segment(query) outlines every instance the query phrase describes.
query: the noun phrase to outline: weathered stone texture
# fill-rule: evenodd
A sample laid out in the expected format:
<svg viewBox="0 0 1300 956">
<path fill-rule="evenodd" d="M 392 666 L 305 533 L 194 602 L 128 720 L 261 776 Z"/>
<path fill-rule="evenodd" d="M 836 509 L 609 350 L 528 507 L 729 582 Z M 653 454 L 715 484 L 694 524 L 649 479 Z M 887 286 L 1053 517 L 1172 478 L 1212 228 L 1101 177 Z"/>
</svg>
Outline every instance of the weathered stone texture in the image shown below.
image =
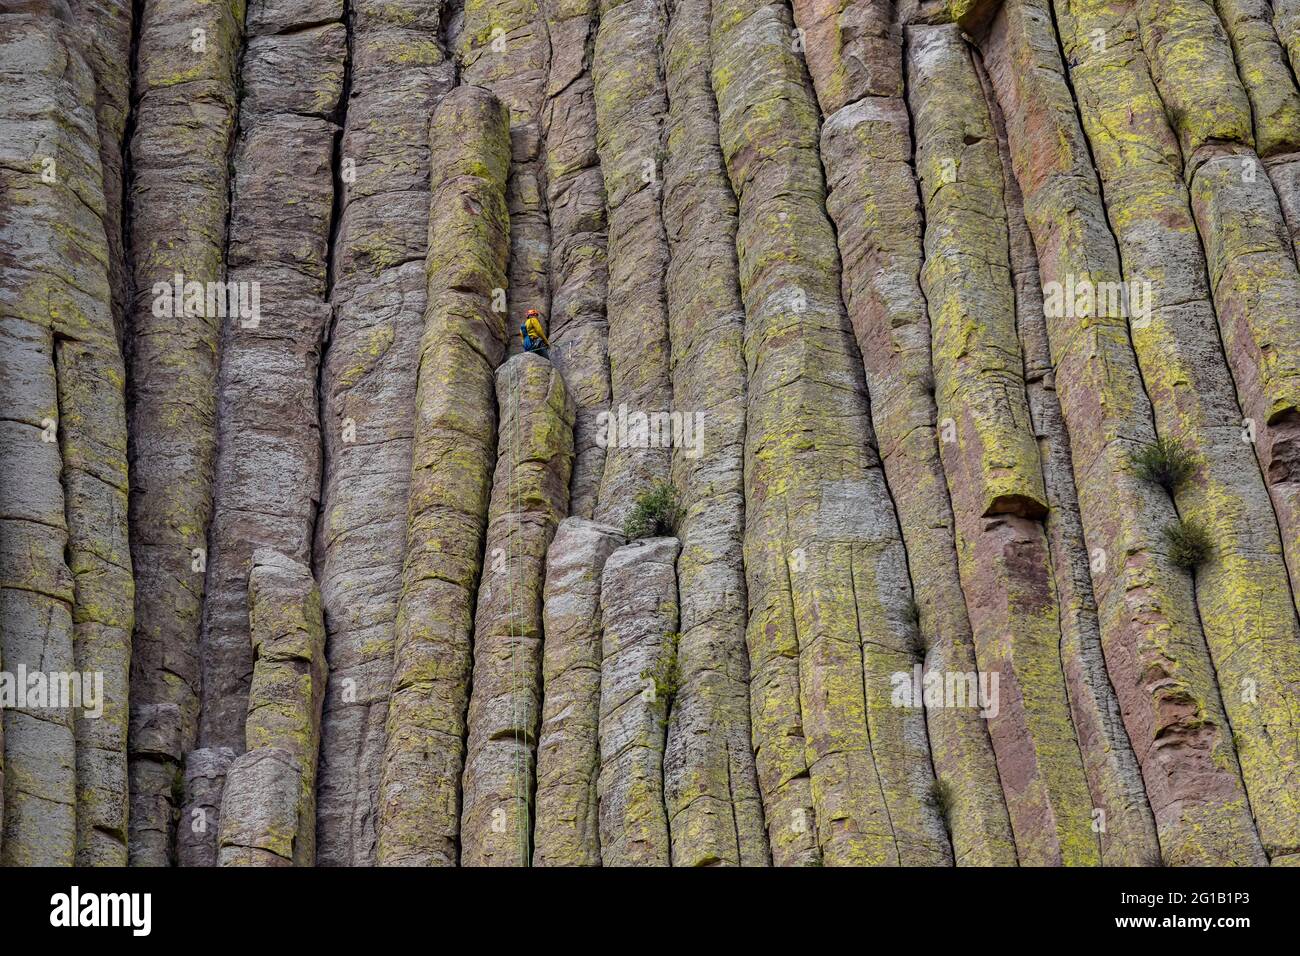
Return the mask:
<svg viewBox="0 0 1300 956">
<path fill-rule="evenodd" d="M 322 376 L 324 479 L 313 553 L 329 631 L 330 688 L 324 716 L 318 807 L 318 860 L 331 865 L 374 863 L 377 843 L 378 797 L 405 539 L 418 349 L 426 301 L 423 261 L 428 247 L 429 173 L 428 123 L 435 106 L 454 83 L 455 71 L 441 44 L 442 0 L 358 0 L 350 3 L 350 87 L 337 173 L 342 192 L 333 249 L 331 303 L 334 315 Z M 278 25 L 282 16 L 269 6 L 254 13 Z"/>
<path fill-rule="evenodd" d="M 957 26 L 909 28 L 907 53 L 909 99 L 916 120 L 917 166 L 926 213 L 925 260 L 921 280 L 929 306 L 942 457 L 956 517 L 960 569 L 981 672 L 1001 677 L 994 705 L 986 710 L 1020 862 L 1025 865 L 1099 865 L 1101 847 L 1092 828 L 1090 797 L 1070 714 L 1059 649 L 1060 623 L 1046 531 L 1039 520 L 1047 513 L 1046 494 L 1030 420 L 1017 332 L 1001 159 L 994 126 L 973 61 Z"/>
<path fill-rule="evenodd" d="M 1233 56 L 1213 9 L 1199 2 L 1170 5 L 1138 0 L 1136 7 L 1142 47 L 1151 62 L 1155 111 L 1162 100 L 1181 139 L 1195 216 L 1206 250 L 1224 344 L 1246 401 L 1242 403 L 1247 416 L 1262 415 L 1262 431 L 1279 419 L 1300 412 L 1300 327 L 1293 312 L 1300 303 L 1300 280 L 1271 183 L 1264 177 L 1243 175 L 1243 166 L 1259 162 L 1249 150 L 1251 105 L 1228 96 L 1238 88 L 1236 75 L 1219 77 L 1217 64 Z M 1186 382 L 1190 394 L 1179 410 L 1186 421 L 1190 401 L 1217 402 L 1222 411 L 1207 421 L 1221 436 L 1215 446 L 1198 448 L 1205 463 L 1185 509 L 1204 523 L 1215 539 L 1215 554 L 1197 574 L 1197 593 L 1203 623 L 1259 834 L 1270 858 L 1300 853 L 1300 800 L 1290 782 L 1300 771 L 1300 636 L 1268 504 L 1234 425 L 1239 416 L 1226 367 L 1211 382 L 1183 373 L 1164 356 L 1160 367 L 1165 380 L 1147 378 L 1155 400 Z M 1178 268 L 1187 258 L 1164 248 L 1153 250 L 1141 271 L 1159 273 L 1167 269 L 1171 294 L 1182 298 L 1193 288 L 1206 298 L 1199 255 L 1187 277 Z M 1197 324 L 1186 316 L 1157 316 L 1153 330 L 1205 327 L 1201 340 L 1214 347 L 1213 327 L 1207 315 Z M 1176 38 L 1199 22 L 1207 24 L 1195 42 Z M 1179 189 L 1177 206 L 1186 220 L 1188 203 Z M 1256 101 L 1255 118 L 1266 118 Z M 1203 445 L 1189 435 L 1186 445 Z"/>
<path fill-rule="evenodd" d="M 221 318 L 205 306 L 176 315 L 163 304 L 176 293 L 175 282 L 217 283 L 225 280 L 225 248 L 230 182 L 228 159 L 235 127 L 237 67 L 245 8 L 243 0 L 197 5 L 180 0 L 152 0 L 144 5 L 138 41 L 133 138 L 131 144 L 130 241 L 135 292 L 130 321 L 131 546 L 137 581 L 131 681 L 131 707 L 175 707 L 177 752 L 146 754 L 132 746 L 132 764 L 162 761 L 162 768 L 133 770 L 131 816 L 133 864 L 164 865 L 173 857 L 169 791 L 158 792 L 158 784 L 181 775 L 181 760 L 196 740 L 199 711 L 199 636 L 216 445 L 216 390 Z"/>
<path fill-rule="evenodd" d="M 258 291 L 258 309 L 225 319 L 218 398 L 218 443 L 202 637 L 201 746 L 241 748 L 252 660 L 246 586 L 254 550 L 271 546 L 301 562 L 309 562 L 320 485 L 321 453 L 317 384 L 322 342 L 329 323 L 327 273 L 334 186 L 332 166 L 337 127 L 325 118 L 337 108 L 345 72 L 346 32 L 341 23 L 312 23 L 309 28 L 286 35 L 264 35 L 252 26 L 243 62 L 240 132 L 233 156 L 234 173 L 228 257 L 228 280 Z M 340 0 L 313 13 L 341 17 L 344 6 Z"/>
<path fill-rule="evenodd" d="M 901 853 L 943 841 L 939 820 L 925 805 L 924 765 L 893 755 L 916 751 L 922 722 L 899 723 L 900 709 L 890 705 L 890 674 L 911 669 L 910 585 L 898 525 L 875 451 L 862 368 L 840 297 L 838 257 L 817 152 L 818 114 L 802 65 L 788 43 L 793 26 L 785 6 L 739 0 L 714 4 L 712 84 L 718 101 L 722 150 L 739 209 L 737 243 L 741 291 L 747 311 L 745 341 L 749 386 L 747 405 L 745 562 L 750 612 L 747 635 L 752 671 L 750 694 L 756 762 L 774 863 L 898 863 Z M 881 733 L 880 765 L 872 743 Z"/>
<path fill-rule="evenodd" d="M 475 596 L 479 580 L 497 438 L 493 375 L 506 350 L 506 317 L 493 309 L 493 290 L 504 287 L 510 228 L 504 191 L 510 166 L 509 116 L 505 106 L 483 88 L 462 85 L 441 103 L 431 125 L 429 150 L 434 177 L 428 205 L 427 308 L 419 355 L 406 553 L 396 628 L 391 697 L 379 798 L 379 861 L 384 864 L 455 865 L 460 814 L 460 789 Z"/>
<path fill-rule="evenodd" d="M 1061 410 L 1070 438 L 1082 522 L 1089 551 L 1106 660 L 1145 779 L 1166 859 L 1172 862 L 1258 862 L 1262 859 L 1188 578 L 1167 559 L 1161 530 L 1177 517 L 1165 492 L 1137 477 L 1132 454 L 1156 438 L 1150 403 L 1145 393 L 1123 315 L 1093 305 L 1078 319 L 1066 308 L 1048 309 L 1047 325 Z M 1103 210 L 1099 186 L 1065 78 L 1050 11 L 1044 0 L 1006 0 L 981 48 L 1006 123 L 1010 155 L 1045 287 L 1074 288 L 1082 281 L 1096 289 L 1122 280 L 1118 253 Z M 1068 218 L 1058 215 L 1063 203 L 1075 211 Z"/>
<path fill-rule="evenodd" d="M 5 792 L 0 862 L 11 866 L 123 861 L 126 801 L 124 756 L 125 678 L 131 622 L 130 565 L 125 538 L 125 424 L 121 398 L 122 366 L 112 325 L 103 185 L 93 104 L 95 79 L 66 3 L 51 2 L 0 12 L 0 196 L 0 383 L 0 618 L 0 645 L 8 691 L 37 689 L 59 673 L 75 672 L 79 663 L 106 668 L 103 693 L 112 695 L 101 726 L 49 695 L 7 702 L 2 712 Z M 107 829 L 102 839 L 77 828 L 79 807 Z M 77 777 L 77 755 L 89 758 L 82 778 Z"/>
<path fill-rule="evenodd" d="M 543 615 L 544 642 L 542 663 L 543 705 L 537 752 L 533 866 L 597 866 L 601 863 L 596 782 L 600 766 L 599 724 L 602 652 L 601 611 L 601 578 L 606 561 L 624 542 L 621 531 L 575 516 L 560 522 L 546 556 Z"/>
<path fill-rule="evenodd" d="M 672 256 L 665 281 L 672 348 L 674 406 L 683 424 L 673 455 L 672 475 L 686 505 L 679 529 L 683 548 L 677 567 L 680 596 L 681 636 L 678 649 L 679 688 L 668 727 L 665 760 L 665 799 L 670 823 L 674 866 L 767 865 L 769 854 L 752 752 L 748 703 L 749 663 L 745 644 L 746 598 L 743 557 L 744 508 L 743 461 L 745 422 L 744 308 L 740 299 L 735 244 L 737 210 L 720 149 L 717 110 L 710 81 L 710 0 L 681 0 L 674 8 L 665 43 L 665 71 L 670 105 L 666 141 L 663 211 Z"/>
<path fill-rule="evenodd" d="M 589 518 L 593 515 L 606 453 L 598 433 L 600 413 L 609 409 L 610 393 L 606 299 L 608 281 L 607 230 L 604 180 L 597 151 L 595 100 L 591 69 L 591 54 L 596 22 L 597 0 L 551 0 L 545 5 L 552 52 L 543 118 L 545 181 L 551 240 L 549 338 L 552 343 L 550 358 L 563 375 L 576 409 L 574 461 L 569 514 Z"/>
<path fill-rule="evenodd" d="M 454 42 L 462 83 L 480 86 L 492 92 L 510 111 L 511 167 L 506 197 L 511 225 L 507 299 L 512 322 L 508 322 L 508 353 L 521 350 L 522 345 L 517 330 L 528 309 L 537 309 L 545 321 L 550 309 L 550 229 L 547 215 L 542 150 L 543 113 L 549 74 L 551 46 L 542 0 L 464 0 L 458 38 Z"/>
<path fill-rule="evenodd" d="M 312 866 L 315 861 L 316 827 L 316 780 L 321 722 L 328 672 L 325 657 L 325 631 L 319 590 L 308 566 L 272 549 L 259 549 L 252 555 L 248 586 L 251 640 L 255 658 L 245 729 L 245 751 L 228 768 L 222 802 L 218 856 L 220 865 L 279 865 Z"/>
<path fill-rule="evenodd" d="M 212 867 L 218 865 L 218 841 L 220 833 L 221 808 L 227 774 L 237 755 L 236 751 L 229 747 L 193 749 L 186 757 L 184 776 L 184 795 L 177 830 L 177 864 L 186 867 Z"/>
<path fill-rule="evenodd" d="M 574 406 L 560 374 L 545 357 L 522 353 L 502 365 L 496 373 L 496 396 L 500 417 L 496 464 L 485 544 L 485 566 L 480 583 L 474 623 L 474 661 L 468 712 L 465 766 L 462 780 L 461 865 L 521 866 L 531 861 L 532 810 L 541 706 L 541 679 L 543 632 L 542 608 L 546 553 L 557 526 L 567 510 L 573 455 Z"/>
<path fill-rule="evenodd" d="M 672 859 L 668 820 L 664 802 L 664 763 L 665 729 L 673 700 L 649 675 L 666 659 L 669 674 L 673 669 L 671 639 L 679 627 L 678 591 L 675 567 L 681 544 L 674 538 L 652 538 L 631 543 L 615 551 L 605 562 L 601 580 L 602 647 L 600 677 L 599 722 L 600 767 L 596 784 L 601 862 L 605 866 L 669 866 Z"/>
<path fill-rule="evenodd" d="M 292 867 L 300 819 L 296 814 L 302 781 L 302 769 L 288 752 L 274 747 L 262 747 L 242 753 L 232 764 L 227 774 L 222 804 L 218 859 L 220 866 L 271 867 Z"/>
<path fill-rule="evenodd" d="M 854 3 L 839 20 L 839 44 L 847 49 L 860 29 L 890 40 L 892 53 L 876 43 L 870 82 L 838 84 L 833 61 L 812 55 L 808 65 L 825 109 L 845 97 L 851 101 L 824 121 L 820 146 L 829 189 L 827 208 L 835 223 L 843 269 L 843 295 L 863 360 L 881 458 L 905 542 L 917 609 L 915 639 L 922 643 L 926 673 L 973 673 L 976 669 L 970 622 L 961 594 L 952 512 L 938 449 L 928 314 L 918 280 L 923 256 L 920 200 L 912 166 L 911 121 L 903 98 L 902 35 L 884 7 Z M 1017 857 L 986 723 L 973 708 L 931 708 L 924 711 L 936 775 L 951 790 L 953 807 L 949 826 L 958 864 L 1011 865 Z M 819 20 L 834 8 L 796 3 L 795 19 L 810 36 L 827 29 Z"/>
<path fill-rule="evenodd" d="M 1003 174 L 1008 223 L 1009 253 L 1016 304 L 1016 323 L 1023 356 L 1027 398 L 1039 452 L 1049 509 L 1045 524 L 1050 550 L 1059 611 L 1061 663 L 1069 696 L 1069 704 L 1092 800 L 1092 817 L 1098 824 L 1103 865 L 1143 865 L 1158 856 L 1159 845 L 1141 774 L 1105 664 L 1091 580 L 1089 554 L 1085 546 L 1067 434 L 1056 395 L 1038 263 L 1024 214 L 1022 194 L 1013 172 L 1003 117 L 992 97 L 988 103 L 996 129 Z M 981 70 L 981 80 L 989 93 L 988 76 Z"/>
<path fill-rule="evenodd" d="M 608 222 L 608 313 L 612 318 L 608 334 L 612 407 L 626 406 L 628 415 L 661 413 L 672 409 L 672 394 L 665 275 L 668 264 L 668 246 L 661 209 L 663 186 L 662 153 L 663 129 L 668 108 L 666 87 L 659 63 L 666 30 L 664 0 L 603 0 L 593 54 L 592 76 L 594 85 L 598 151 L 605 185 Z M 595 514 L 597 521 L 622 525 L 638 495 L 669 476 L 671 451 L 666 447 L 648 447 L 631 428 L 628 435 L 607 435 L 606 459 Z"/>
</svg>

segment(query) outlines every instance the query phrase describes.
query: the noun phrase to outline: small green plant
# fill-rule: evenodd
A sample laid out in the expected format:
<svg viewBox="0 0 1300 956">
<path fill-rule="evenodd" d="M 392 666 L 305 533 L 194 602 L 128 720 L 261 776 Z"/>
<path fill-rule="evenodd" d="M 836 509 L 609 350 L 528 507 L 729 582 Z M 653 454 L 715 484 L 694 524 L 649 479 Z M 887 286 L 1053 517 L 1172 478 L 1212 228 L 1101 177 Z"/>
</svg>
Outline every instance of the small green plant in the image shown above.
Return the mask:
<svg viewBox="0 0 1300 956">
<path fill-rule="evenodd" d="M 653 696 L 651 700 L 663 700 L 665 704 L 665 713 L 669 710 L 679 689 L 679 680 L 678 647 L 681 636 L 676 632 L 669 632 L 664 635 L 659 657 L 654 666 L 640 673 L 641 680 L 648 681 L 647 690 L 653 685 Z"/>
<path fill-rule="evenodd" d="M 925 639 L 920 628 L 920 609 L 915 600 L 909 600 L 904 611 L 904 618 L 909 627 L 908 640 L 908 649 L 917 660 L 924 660 L 927 648 Z"/>
<path fill-rule="evenodd" d="M 947 829 L 951 832 L 952 815 L 955 804 L 955 793 L 950 783 L 942 780 L 937 779 L 930 784 L 928 796 L 928 802 L 938 813 Z"/>
<path fill-rule="evenodd" d="M 1172 562 L 1179 567 L 1191 571 L 1208 561 L 1213 553 L 1213 541 L 1208 531 L 1200 524 L 1191 520 L 1180 520 L 1164 527 L 1164 535 L 1169 548 L 1169 555 Z"/>
<path fill-rule="evenodd" d="M 678 493 L 671 483 L 660 482 L 636 497 L 636 502 L 624 525 L 624 535 L 630 541 L 650 537 L 673 534 L 681 516 L 681 508 Z"/>
<path fill-rule="evenodd" d="M 1195 458 L 1174 439 L 1159 438 L 1152 444 L 1144 446 L 1134 454 L 1134 463 L 1137 475 L 1142 479 L 1159 485 L 1172 495 L 1196 472 Z"/>
</svg>

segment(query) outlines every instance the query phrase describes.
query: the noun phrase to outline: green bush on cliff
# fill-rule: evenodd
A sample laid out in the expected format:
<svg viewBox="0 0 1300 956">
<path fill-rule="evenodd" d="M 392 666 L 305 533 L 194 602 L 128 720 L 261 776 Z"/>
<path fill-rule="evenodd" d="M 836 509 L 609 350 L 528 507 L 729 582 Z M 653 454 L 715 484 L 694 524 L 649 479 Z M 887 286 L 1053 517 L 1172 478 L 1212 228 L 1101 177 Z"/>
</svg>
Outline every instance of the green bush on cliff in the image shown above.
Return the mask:
<svg viewBox="0 0 1300 956">
<path fill-rule="evenodd" d="M 676 489 L 669 482 L 659 482 L 637 497 L 634 507 L 624 524 L 624 534 L 628 541 L 650 537 L 674 534 L 681 515 L 681 507 Z"/>
<path fill-rule="evenodd" d="M 950 783 L 937 779 L 930 784 L 928 797 L 930 805 L 936 810 L 947 828 L 951 832 L 952 815 L 955 804 L 955 793 Z"/>
<path fill-rule="evenodd" d="M 680 634 L 676 632 L 665 633 L 660 655 L 654 666 L 640 673 L 641 680 L 653 682 L 655 700 L 663 700 L 667 711 L 680 688 L 680 680 L 678 658 L 678 649 Z"/>
<path fill-rule="evenodd" d="M 1196 463 L 1191 453 L 1175 440 L 1159 438 L 1152 444 L 1144 446 L 1134 454 L 1134 463 L 1136 472 L 1140 478 L 1159 485 L 1172 495 L 1196 472 Z"/>
<path fill-rule="evenodd" d="M 1187 520 L 1180 520 L 1165 527 L 1164 535 L 1169 547 L 1169 555 L 1174 564 L 1187 570 L 1193 570 L 1208 561 L 1213 552 L 1213 541 L 1208 531 L 1198 522 Z"/>
</svg>

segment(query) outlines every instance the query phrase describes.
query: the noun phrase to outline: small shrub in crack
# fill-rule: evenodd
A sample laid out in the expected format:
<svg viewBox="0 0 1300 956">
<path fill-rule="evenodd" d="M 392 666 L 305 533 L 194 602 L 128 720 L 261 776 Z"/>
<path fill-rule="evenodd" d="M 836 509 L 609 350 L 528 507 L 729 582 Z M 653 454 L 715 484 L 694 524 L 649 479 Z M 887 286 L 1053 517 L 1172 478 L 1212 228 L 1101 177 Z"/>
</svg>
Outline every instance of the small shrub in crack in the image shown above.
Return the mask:
<svg viewBox="0 0 1300 956">
<path fill-rule="evenodd" d="M 928 796 L 928 802 L 938 813 L 950 834 L 952 829 L 952 815 L 955 804 L 955 793 L 950 783 L 937 779 L 930 784 Z"/>
<path fill-rule="evenodd" d="M 676 489 L 669 482 L 659 482 L 637 497 L 635 504 L 624 525 L 624 534 L 628 541 L 671 534 L 675 533 L 682 511 Z"/>
<path fill-rule="evenodd" d="M 665 722 L 680 685 L 678 650 L 681 635 L 676 632 L 669 632 L 665 634 L 659 657 L 654 666 L 640 673 L 641 679 L 652 683 L 654 692 L 654 701 L 662 700 L 664 704 Z"/>
<path fill-rule="evenodd" d="M 907 641 L 909 650 L 914 658 L 919 661 L 924 661 L 927 648 L 927 643 L 920 629 L 920 609 L 915 600 L 909 600 L 904 612 L 904 619 L 909 628 Z"/>
<path fill-rule="evenodd" d="M 1208 561 L 1213 553 L 1213 541 L 1208 531 L 1199 523 L 1189 520 L 1180 520 L 1165 527 L 1164 534 L 1169 550 L 1170 559 L 1175 565 L 1186 570 L 1193 571 Z"/>
<path fill-rule="evenodd" d="M 1140 478 L 1159 485 L 1172 495 L 1196 472 L 1195 458 L 1174 439 L 1158 438 L 1154 443 L 1141 448 L 1134 455 L 1135 470 Z"/>
</svg>

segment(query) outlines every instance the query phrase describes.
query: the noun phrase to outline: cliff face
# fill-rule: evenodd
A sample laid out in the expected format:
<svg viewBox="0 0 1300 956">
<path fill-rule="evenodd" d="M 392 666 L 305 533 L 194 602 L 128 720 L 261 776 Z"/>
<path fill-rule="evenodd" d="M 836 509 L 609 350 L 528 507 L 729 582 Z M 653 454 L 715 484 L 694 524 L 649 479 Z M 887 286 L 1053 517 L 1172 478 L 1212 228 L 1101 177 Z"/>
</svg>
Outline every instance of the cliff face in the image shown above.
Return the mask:
<svg viewBox="0 0 1300 956">
<path fill-rule="evenodd" d="M 1300 4 L 1252 0 L 17 0 L 0 10 L 0 855 L 3 864 L 588 866 L 1300 864 Z M 524 356 L 518 329 L 535 308 L 550 348 Z"/>
</svg>

